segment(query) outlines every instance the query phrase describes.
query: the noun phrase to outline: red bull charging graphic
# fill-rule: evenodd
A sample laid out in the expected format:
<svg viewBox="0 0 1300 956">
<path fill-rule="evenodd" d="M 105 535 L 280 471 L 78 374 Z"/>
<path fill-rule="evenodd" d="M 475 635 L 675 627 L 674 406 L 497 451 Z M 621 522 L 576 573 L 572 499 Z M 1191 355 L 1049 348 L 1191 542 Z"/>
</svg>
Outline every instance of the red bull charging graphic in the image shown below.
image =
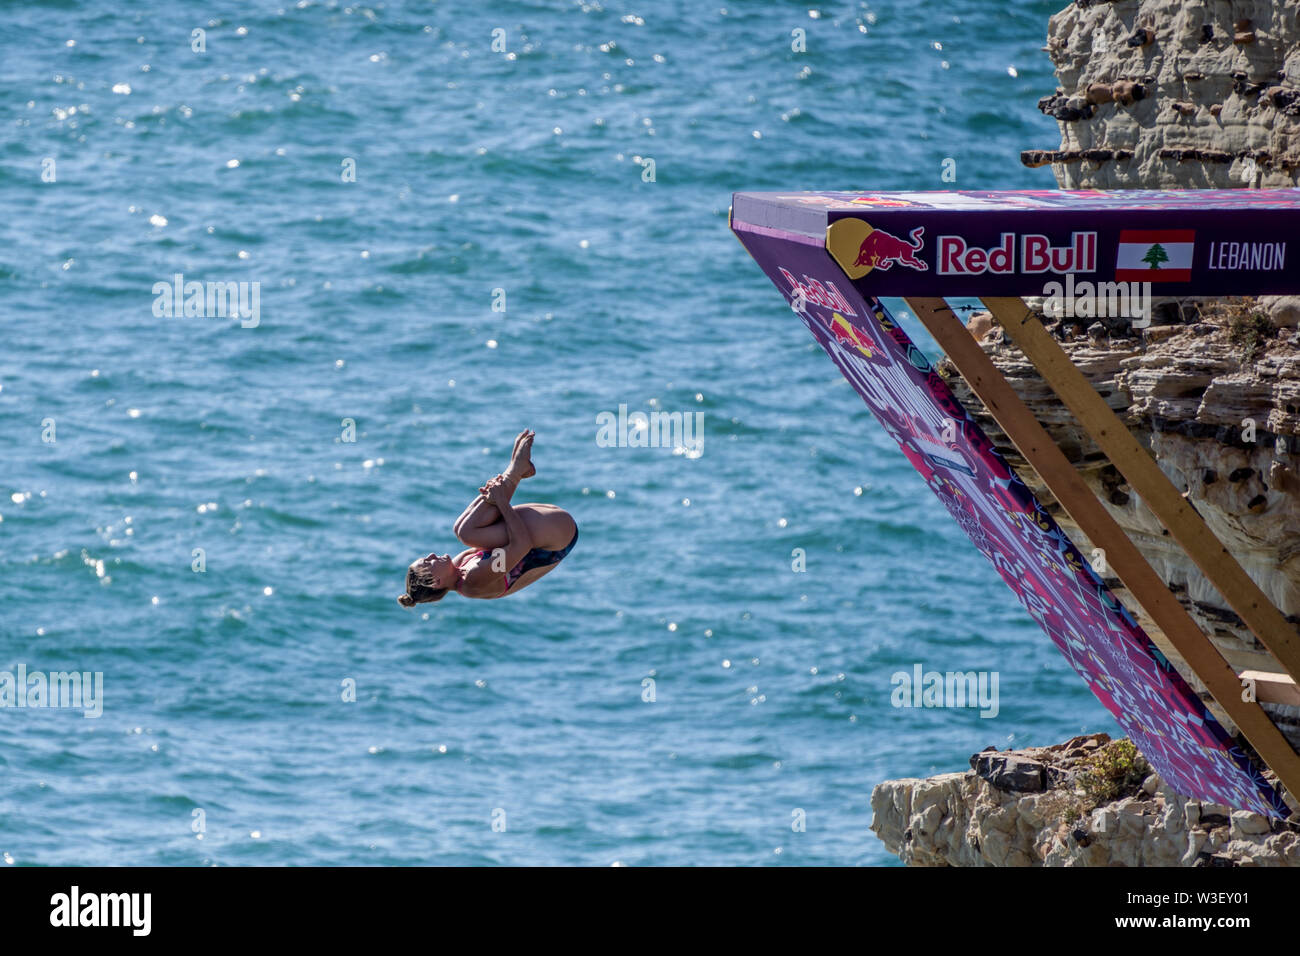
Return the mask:
<svg viewBox="0 0 1300 956">
<path fill-rule="evenodd" d="M 906 241 L 883 230 L 873 228 L 860 244 L 855 266 L 866 267 L 867 271 L 874 269 L 889 270 L 895 264 L 922 271 L 928 270 L 929 266 L 915 255 L 923 248 L 924 227 L 918 227 L 909 234 L 910 241 Z"/>
</svg>

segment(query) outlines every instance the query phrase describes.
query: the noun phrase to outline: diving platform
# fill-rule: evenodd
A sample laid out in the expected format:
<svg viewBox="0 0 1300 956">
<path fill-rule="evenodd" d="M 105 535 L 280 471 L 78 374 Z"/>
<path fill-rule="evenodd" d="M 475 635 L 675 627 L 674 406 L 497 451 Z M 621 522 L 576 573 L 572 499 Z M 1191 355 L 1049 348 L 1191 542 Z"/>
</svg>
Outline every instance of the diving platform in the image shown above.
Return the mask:
<svg viewBox="0 0 1300 956">
<path fill-rule="evenodd" d="M 1300 701 L 1300 636 L 1081 373 L 1024 297 L 1042 297 L 1048 314 L 1095 315 L 1121 311 L 1136 328 L 1149 323 L 1152 296 L 1198 297 L 1300 293 L 1300 266 L 1288 244 L 1300 240 L 1300 189 L 1159 191 L 743 192 L 734 194 L 729 224 L 738 238 L 950 513 L 1089 687 L 1164 779 L 1182 794 L 1284 819 L 1291 812 L 1281 792 L 1236 742 L 999 452 L 880 299 L 904 298 L 991 415 L 1139 605 L 1293 798 L 1300 799 L 1300 758 L 1258 700 Z M 1236 672 L 1206 636 L 971 335 L 947 299 L 979 298 L 1137 495 L 1277 662 L 1282 672 Z M 1242 692 L 1246 682 L 1265 689 L 1260 697 Z"/>
</svg>

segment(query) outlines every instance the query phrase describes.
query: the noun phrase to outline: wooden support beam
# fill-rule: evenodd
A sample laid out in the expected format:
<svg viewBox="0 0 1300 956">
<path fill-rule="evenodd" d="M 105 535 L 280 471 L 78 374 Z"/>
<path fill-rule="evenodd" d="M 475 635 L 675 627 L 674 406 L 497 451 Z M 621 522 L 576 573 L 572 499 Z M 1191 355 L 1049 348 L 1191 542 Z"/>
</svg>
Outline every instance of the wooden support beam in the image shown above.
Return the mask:
<svg viewBox="0 0 1300 956">
<path fill-rule="evenodd" d="M 1300 689 L 1288 675 L 1254 670 L 1244 670 L 1238 675 L 1244 687 L 1248 681 L 1255 685 L 1257 701 L 1300 707 Z"/>
<path fill-rule="evenodd" d="M 1258 703 L 1242 701 L 1242 682 L 1088 486 L 943 298 L 906 298 L 907 304 L 931 333 L 976 394 L 1063 507 L 1096 547 L 1104 549 L 1106 561 L 1223 709 L 1291 794 L 1300 799 L 1300 758 Z"/>
<path fill-rule="evenodd" d="M 1232 608 L 1293 679 L 1300 680 L 1300 635 L 1243 569 L 1144 448 L 1091 385 L 1036 316 L 1020 298 L 989 298 L 982 300 L 1012 340 L 1027 357 L 1132 488 Z"/>
</svg>

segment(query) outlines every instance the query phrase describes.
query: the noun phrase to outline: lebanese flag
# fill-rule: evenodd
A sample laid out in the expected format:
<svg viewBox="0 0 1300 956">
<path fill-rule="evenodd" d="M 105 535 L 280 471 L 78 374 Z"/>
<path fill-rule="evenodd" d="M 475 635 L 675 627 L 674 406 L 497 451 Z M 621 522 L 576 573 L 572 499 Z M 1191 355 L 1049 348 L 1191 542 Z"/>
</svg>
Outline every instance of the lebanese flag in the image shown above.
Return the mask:
<svg viewBox="0 0 1300 956">
<path fill-rule="evenodd" d="M 1167 282 L 1191 282 L 1194 250 L 1195 230 L 1122 230 L 1119 239 L 1115 277 L 1117 281 Z"/>
</svg>

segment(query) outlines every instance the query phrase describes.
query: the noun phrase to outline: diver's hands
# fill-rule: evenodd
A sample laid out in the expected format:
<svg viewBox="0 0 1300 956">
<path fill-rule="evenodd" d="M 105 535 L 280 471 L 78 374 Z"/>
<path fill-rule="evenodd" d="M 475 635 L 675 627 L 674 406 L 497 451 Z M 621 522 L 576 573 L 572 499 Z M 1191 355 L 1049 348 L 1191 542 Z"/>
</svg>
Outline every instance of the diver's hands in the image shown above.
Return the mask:
<svg viewBox="0 0 1300 956">
<path fill-rule="evenodd" d="M 502 477 L 498 475 L 494 478 L 489 480 L 485 487 L 484 493 L 488 501 L 503 511 L 509 506 L 510 496 L 510 490 Z"/>
</svg>

